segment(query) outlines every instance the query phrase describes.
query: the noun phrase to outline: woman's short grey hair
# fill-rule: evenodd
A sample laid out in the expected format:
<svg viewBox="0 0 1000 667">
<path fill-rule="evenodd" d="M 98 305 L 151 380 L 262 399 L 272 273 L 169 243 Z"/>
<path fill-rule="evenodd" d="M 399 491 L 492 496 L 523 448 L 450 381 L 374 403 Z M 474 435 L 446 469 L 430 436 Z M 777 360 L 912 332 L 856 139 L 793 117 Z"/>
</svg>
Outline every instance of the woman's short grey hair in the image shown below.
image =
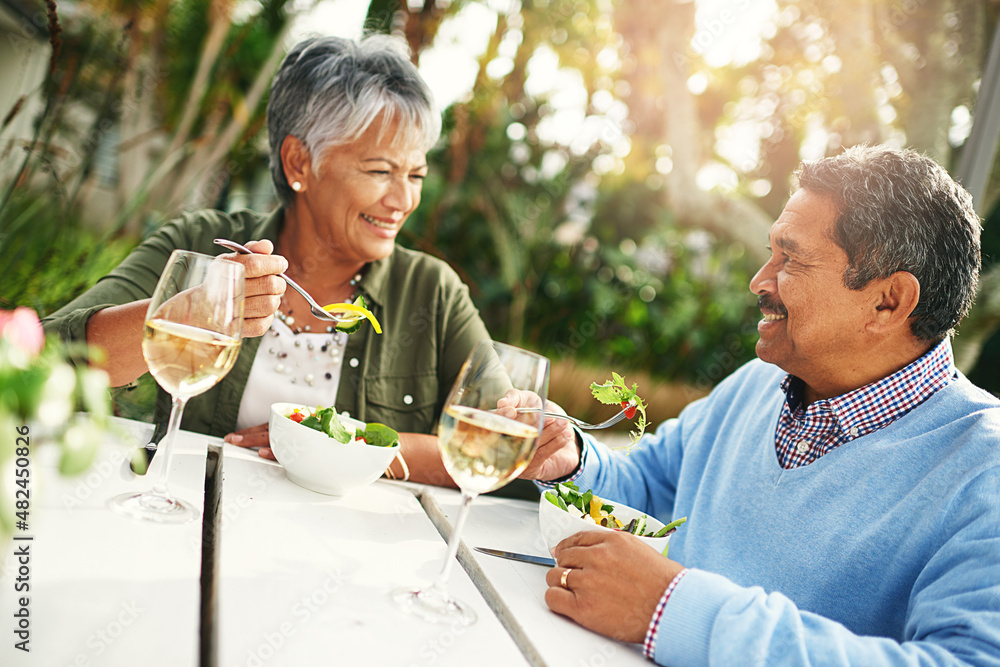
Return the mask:
<svg viewBox="0 0 1000 667">
<path fill-rule="evenodd" d="M 936 343 L 948 336 L 971 307 L 977 288 L 981 261 L 980 240 L 981 224 L 968 192 L 952 179 L 946 171 L 931 159 L 911 150 L 862 145 L 848 149 L 839 155 L 803 165 L 797 173 L 800 187 L 812 192 L 831 196 L 838 211 L 833 241 L 846 251 L 848 262 L 843 284 L 850 289 L 863 289 L 872 279 L 885 278 L 899 270 L 914 274 L 920 285 L 919 301 L 911 316 L 911 331 L 921 341 Z"/>
<path fill-rule="evenodd" d="M 384 35 L 371 35 L 359 41 L 334 37 L 313 37 L 297 43 L 285 57 L 273 81 L 267 106 L 267 120 L 270 149 L 270 171 L 279 200 L 287 206 L 295 195 L 285 176 L 280 153 L 282 142 L 290 134 L 304 142 L 312 157 L 312 166 L 315 171 L 324 151 L 331 147 L 348 144 L 358 139 L 378 116 L 384 113 L 382 129 L 386 129 L 393 120 L 399 121 L 394 141 L 421 146 L 427 151 L 437 142 L 441 131 L 441 117 L 430 90 L 410 60 L 406 43 L 401 39 Z"/>
</svg>

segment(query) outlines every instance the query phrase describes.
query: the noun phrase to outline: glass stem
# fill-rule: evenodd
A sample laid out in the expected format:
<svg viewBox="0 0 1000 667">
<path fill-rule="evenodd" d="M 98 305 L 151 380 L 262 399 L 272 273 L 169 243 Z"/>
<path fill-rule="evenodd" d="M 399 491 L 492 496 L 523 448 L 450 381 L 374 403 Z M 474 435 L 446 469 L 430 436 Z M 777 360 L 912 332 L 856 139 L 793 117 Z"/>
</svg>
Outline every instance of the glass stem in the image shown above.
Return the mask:
<svg viewBox="0 0 1000 667">
<path fill-rule="evenodd" d="M 162 495 L 168 495 L 168 478 L 174 450 L 173 443 L 176 434 L 179 429 L 187 398 L 173 397 L 171 411 L 168 423 L 167 432 L 157 447 L 156 458 L 160 459 L 160 467 L 153 484 L 153 492 Z"/>
<path fill-rule="evenodd" d="M 434 582 L 432 588 L 446 598 L 446 591 L 447 583 L 452 566 L 455 560 L 460 541 L 460 534 L 469 513 L 471 504 L 478 494 L 470 494 L 463 491 L 462 503 L 448 542 L 448 551 L 440 572 Z"/>
</svg>

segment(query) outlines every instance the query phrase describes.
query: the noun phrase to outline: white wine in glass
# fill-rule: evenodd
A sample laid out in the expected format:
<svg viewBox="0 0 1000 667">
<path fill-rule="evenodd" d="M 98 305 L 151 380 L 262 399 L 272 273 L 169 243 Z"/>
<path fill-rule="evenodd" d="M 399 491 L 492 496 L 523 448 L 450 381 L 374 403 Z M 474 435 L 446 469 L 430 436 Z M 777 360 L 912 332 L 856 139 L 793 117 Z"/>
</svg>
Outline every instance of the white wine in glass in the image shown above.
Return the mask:
<svg viewBox="0 0 1000 667">
<path fill-rule="evenodd" d="M 460 542 L 460 534 L 473 500 L 480 494 L 500 488 L 512 480 L 528 466 L 534 454 L 544 420 L 541 411 L 519 412 L 512 408 L 498 409 L 498 401 L 514 392 L 518 394 L 517 404 L 543 408 L 546 399 L 549 374 L 549 361 L 540 355 L 501 343 L 482 341 L 473 350 L 464 365 L 446 401 L 440 418 L 438 435 L 439 447 L 445 467 L 462 492 L 462 504 L 450 537 L 446 556 L 439 574 L 431 587 L 398 588 L 390 594 L 400 608 L 432 622 L 471 624 L 477 619 L 473 610 L 447 593 L 446 585 Z"/>
<path fill-rule="evenodd" d="M 143 332 L 142 351 L 150 372 L 159 385 L 172 396 L 172 406 L 167 432 L 158 447 L 157 473 L 148 492 L 122 494 L 111 499 L 112 509 L 136 518 L 165 523 L 184 523 L 199 517 L 195 507 L 171 494 L 168 487 L 174 437 L 180 425 L 185 405 L 191 397 L 205 392 L 221 380 L 233 367 L 240 348 L 243 322 L 244 270 L 242 264 L 189 251 L 175 250 L 171 255 L 150 300 Z"/>
<path fill-rule="evenodd" d="M 527 423 L 501 416 L 495 412 L 454 404 L 445 408 L 440 419 L 439 430 L 439 444 L 447 471 L 460 488 L 476 494 L 486 493 L 502 487 L 516 477 L 530 462 L 539 430 L 534 423 Z"/>
</svg>

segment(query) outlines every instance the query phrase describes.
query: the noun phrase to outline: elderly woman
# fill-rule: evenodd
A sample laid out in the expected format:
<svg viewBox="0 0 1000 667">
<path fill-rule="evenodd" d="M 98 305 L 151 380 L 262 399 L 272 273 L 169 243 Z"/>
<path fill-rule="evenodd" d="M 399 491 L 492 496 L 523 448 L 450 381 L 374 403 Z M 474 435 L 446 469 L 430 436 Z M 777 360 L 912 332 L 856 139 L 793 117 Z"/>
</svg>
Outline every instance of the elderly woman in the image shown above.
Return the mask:
<svg viewBox="0 0 1000 667">
<path fill-rule="evenodd" d="M 472 346 L 489 335 L 457 274 L 439 259 L 395 246 L 399 231 L 420 200 L 422 182 L 427 172 L 426 152 L 439 138 L 441 121 L 430 92 L 397 39 L 374 35 L 359 42 L 335 38 L 312 38 L 299 43 L 286 56 L 273 82 L 267 109 L 272 178 L 281 205 L 274 213 L 197 211 L 163 226 L 90 290 L 45 320 L 46 328 L 68 339 L 83 340 L 108 350 L 107 369 L 115 386 L 130 384 L 147 370 L 140 348 L 147 301 L 172 249 L 182 248 L 210 254 L 224 253 L 212 240 L 221 236 L 247 245 L 259 254 L 230 256 L 246 266 L 245 338 L 236 366 L 216 387 L 189 402 L 182 427 L 255 448 L 269 458 L 267 424 L 270 403 L 280 401 L 334 406 L 360 420 L 382 422 L 400 431 L 404 454 L 427 482 L 447 483 L 431 433 L 451 385 Z M 323 304 L 353 301 L 359 294 L 384 327 L 380 336 L 367 326 L 348 336 L 312 316 L 304 300 L 277 276 L 284 271 Z M 158 419 L 168 412 L 169 397 L 161 391 L 157 405 Z M 394 461 L 389 476 L 402 475 L 402 463 Z"/>
</svg>

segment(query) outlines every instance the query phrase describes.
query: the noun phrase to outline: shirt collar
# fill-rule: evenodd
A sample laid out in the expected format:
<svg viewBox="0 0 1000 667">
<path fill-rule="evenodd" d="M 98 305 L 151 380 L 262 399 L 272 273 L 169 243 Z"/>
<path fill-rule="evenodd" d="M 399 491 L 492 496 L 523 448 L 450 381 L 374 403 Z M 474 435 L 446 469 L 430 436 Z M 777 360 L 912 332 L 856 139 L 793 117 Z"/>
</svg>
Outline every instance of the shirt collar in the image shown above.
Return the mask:
<svg viewBox="0 0 1000 667">
<path fill-rule="evenodd" d="M 830 412 L 838 422 L 842 431 L 852 437 L 857 437 L 884 427 L 921 403 L 957 376 L 950 340 L 946 338 L 919 358 L 895 373 L 880 380 L 836 397 L 816 401 L 806 409 L 807 413 Z M 781 383 L 781 389 L 786 395 L 786 401 L 792 414 L 801 409 L 804 393 L 804 384 L 800 378 L 787 374 Z"/>
<path fill-rule="evenodd" d="M 262 217 L 254 227 L 253 231 L 250 238 L 255 239 L 272 239 L 275 244 L 281 227 L 284 220 L 284 208 L 279 206 L 270 214 Z"/>
<path fill-rule="evenodd" d="M 393 254 L 399 251 L 399 247 L 394 247 L 392 254 L 385 258 L 370 263 L 362 275 L 359 286 L 371 299 L 371 301 L 380 306 L 384 306 L 384 295 L 389 277 L 390 273 L 390 266 Z"/>
</svg>

